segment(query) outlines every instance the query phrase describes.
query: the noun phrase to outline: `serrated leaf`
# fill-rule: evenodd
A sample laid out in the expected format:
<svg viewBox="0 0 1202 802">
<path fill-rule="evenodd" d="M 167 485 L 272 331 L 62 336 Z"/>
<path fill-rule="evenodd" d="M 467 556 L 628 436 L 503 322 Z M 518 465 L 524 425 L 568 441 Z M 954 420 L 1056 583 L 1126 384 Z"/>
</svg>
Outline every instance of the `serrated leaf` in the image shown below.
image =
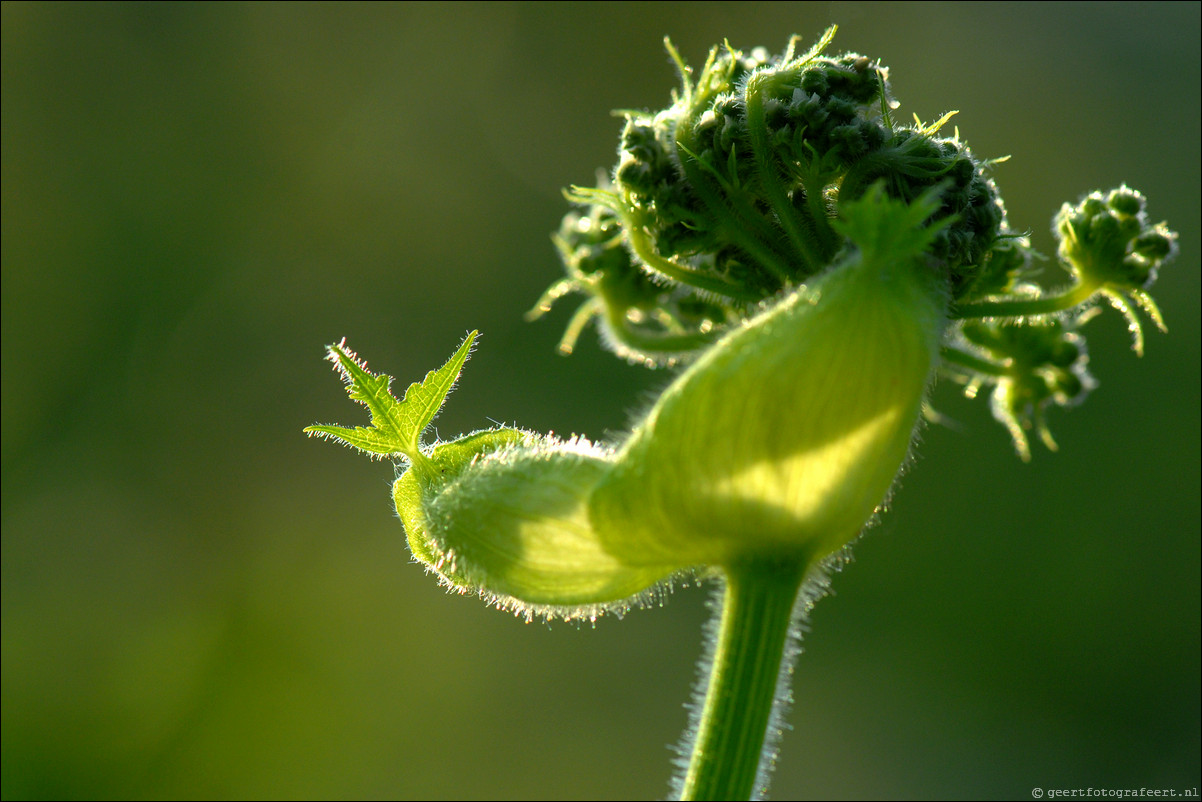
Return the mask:
<svg viewBox="0 0 1202 802">
<path fill-rule="evenodd" d="M 327 359 L 334 363 L 346 382 L 349 396 L 368 407 L 371 414 L 371 426 L 353 428 L 330 425 L 318 425 L 307 427 L 304 432 L 339 440 L 366 453 L 382 455 L 404 454 L 414 463 L 424 463 L 426 458 L 421 451 L 421 435 L 438 412 L 455 383 L 469 354 L 478 332 L 473 331 L 466 337 L 452 357 L 439 369 L 430 371 L 422 381 L 410 384 L 400 402 L 393 396 L 390 389 L 393 378 L 387 375 L 371 373 L 363 362 L 343 342 L 329 347 Z"/>
</svg>

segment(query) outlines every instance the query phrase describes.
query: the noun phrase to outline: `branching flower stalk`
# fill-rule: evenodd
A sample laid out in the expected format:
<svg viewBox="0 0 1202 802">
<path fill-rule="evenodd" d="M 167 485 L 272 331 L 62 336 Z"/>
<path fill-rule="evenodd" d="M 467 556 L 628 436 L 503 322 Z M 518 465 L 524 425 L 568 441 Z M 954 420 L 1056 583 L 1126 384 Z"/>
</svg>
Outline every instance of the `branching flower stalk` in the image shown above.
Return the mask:
<svg viewBox="0 0 1202 802">
<path fill-rule="evenodd" d="M 826 573 L 883 508 L 909 457 L 930 386 L 939 374 L 964 383 L 969 397 L 989 385 L 993 415 L 1008 429 L 1020 458 L 1030 460 L 1029 431 L 1054 450 L 1046 412 L 1080 403 L 1094 387 L 1082 327 L 1107 301 L 1127 317 L 1139 353 L 1144 343 L 1137 307 L 1165 328 L 1148 290 L 1176 249 L 1176 234 L 1148 220 L 1144 196 L 1125 186 L 1064 205 L 1053 223 L 1069 285 L 1049 291 L 1032 280 L 1034 255 L 1027 236 L 1010 228 L 989 161 L 977 158 L 959 136 L 941 133 L 952 112 L 933 124 L 899 125 L 885 67 L 863 55 L 825 56 L 834 28 L 803 54 L 795 37 L 780 56 L 716 46 L 696 75 L 669 44 L 682 84 L 661 112 L 627 112 L 617 167 L 599 187 L 573 187 L 566 195 L 576 205 L 554 238 L 567 270 L 529 313 L 536 318 L 569 293 L 586 295 L 559 346 L 567 354 L 593 320 L 612 351 L 637 365 L 684 367 L 624 442 L 601 444 L 507 428 L 481 430 L 452 441 L 427 444 L 421 439 L 460 373 L 476 338 L 471 333 L 448 362 L 396 399 L 387 376 L 373 373 L 342 343 L 328 349 L 353 398 L 370 408 L 370 427 L 313 426 L 305 430 L 399 462 L 394 498 L 413 556 L 444 584 L 525 616 L 585 620 L 645 603 L 680 577 L 718 577 L 725 585 L 702 701 L 696 706 L 675 791 L 684 799 L 744 799 L 765 794 L 780 731 L 799 622 L 825 587 Z"/>
</svg>

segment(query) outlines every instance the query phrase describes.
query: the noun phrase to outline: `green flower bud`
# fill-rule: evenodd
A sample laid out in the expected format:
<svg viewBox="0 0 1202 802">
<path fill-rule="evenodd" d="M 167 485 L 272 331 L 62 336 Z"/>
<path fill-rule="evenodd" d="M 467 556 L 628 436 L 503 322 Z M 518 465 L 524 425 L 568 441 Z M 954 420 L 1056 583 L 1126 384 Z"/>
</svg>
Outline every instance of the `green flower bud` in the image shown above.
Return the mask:
<svg viewBox="0 0 1202 802">
<path fill-rule="evenodd" d="M 559 345 L 561 353 L 570 354 L 582 329 L 592 318 L 597 320 L 604 340 L 614 351 L 633 362 L 648 364 L 671 364 L 682 354 L 711 342 L 714 327 L 725 321 L 726 311 L 700 295 L 683 288 L 667 286 L 645 271 L 634 261 L 623 241 L 621 228 L 614 212 L 605 206 L 592 204 L 585 215 L 575 210 L 566 215 L 554 239 L 569 276 L 551 287 L 528 314 L 528 319 L 535 319 L 549 310 L 556 299 L 575 290 L 591 296 L 578 310 Z"/>
<path fill-rule="evenodd" d="M 1146 198 L 1136 190 L 1123 186 L 1106 194 L 1095 192 L 1085 197 L 1075 206 L 1065 204 L 1056 218 L 1054 228 L 1060 240 L 1059 252 L 1078 282 L 1086 286 L 1122 295 L 1149 289 L 1156 280 L 1157 269 L 1176 254 L 1176 235 L 1163 224 L 1149 224 L 1146 213 Z"/>
<path fill-rule="evenodd" d="M 374 374 L 342 343 L 328 349 L 354 400 L 370 408 L 371 426 L 316 425 L 305 430 L 396 461 L 404 469 L 392 490 L 413 556 L 448 586 L 527 616 L 586 618 L 642 600 L 674 573 L 724 573 L 727 582 L 705 702 L 694 717 L 695 747 L 679 789 L 683 799 L 726 799 L 762 791 L 781 711 L 795 641 L 798 604 L 813 601 L 818 565 L 849 545 L 883 505 L 907 459 L 932 375 L 938 367 L 967 383 L 970 396 L 992 382 L 991 406 L 1025 460 L 1031 428 L 1054 450 L 1044 411 L 1081 402 L 1094 386 L 1084 339 L 1075 331 L 1095 310 L 1068 315 L 1102 295 L 1126 314 L 1142 349 L 1136 305 L 1164 327 L 1147 289 L 1176 250 L 1176 235 L 1163 224 L 1149 225 L 1143 195 L 1125 186 L 1064 206 L 1054 224 L 1074 285 L 1055 295 L 1023 280 L 1033 256 L 1029 242 L 1008 229 L 1004 207 L 988 168 L 958 139 L 937 136 L 954 111 L 932 124 L 894 125 L 886 68 L 859 54 L 826 57 L 833 26 L 809 52 L 797 55 L 795 37 L 781 56 L 715 47 L 696 77 L 669 43 L 683 81 L 667 109 L 627 115 L 613 178 L 566 195 L 581 208 L 566 215 L 555 239 L 567 274 L 542 295 L 533 316 L 570 291 L 588 296 L 568 325 L 559 349 L 569 353 L 584 326 L 595 319 L 609 347 L 628 359 L 650 365 L 690 361 L 618 449 L 500 427 L 428 446 L 421 441 L 471 353 L 474 331 L 445 364 L 395 398 L 388 375 Z"/>
<path fill-rule="evenodd" d="M 1174 235 L 1162 226 L 1158 226 L 1150 230 L 1146 231 L 1137 237 L 1134 244 L 1134 250 L 1139 256 L 1151 261 L 1158 260 L 1162 261 L 1168 258 L 1175 252 L 1176 244 L 1176 239 Z"/>
<path fill-rule="evenodd" d="M 1142 325 L 1132 306 L 1142 308 L 1163 332 L 1165 326 L 1157 305 L 1147 292 L 1156 281 L 1159 268 L 1176 256 L 1176 234 L 1163 223 L 1149 224 L 1146 213 L 1146 198 L 1136 190 L 1123 186 L 1106 194 L 1095 192 L 1085 197 L 1075 206 L 1065 204 L 1054 221 L 1054 230 L 1060 240 L 1058 252 L 1076 281 L 1076 285 L 1065 297 L 1079 304 L 1101 294 L 1126 317 L 1134 338 L 1133 349 L 1142 355 L 1143 343 Z"/>
<path fill-rule="evenodd" d="M 999 295 L 1013 291 L 1018 280 L 1029 271 L 1032 259 L 1032 253 L 1029 240 L 1024 237 L 1012 236 L 999 240 L 984 258 L 976 271 L 971 275 L 966 275 L 960 289 L 955 295 L 960 298 L 978 298 Z"/>
<path fill-rule="evenodd" d="M 964 337 L 999 366 L 995 374 L 979 377 L 996 385 L 991 400 L 992 415 L 1010 431 L 1018 455 L 1024 460 L 1031 459 L 1027 433 L 1033 427 L 1050 450 L 1057 448 L 1046 421 L 1046 409 L 1052 405 L 1064 407 L 1080 404 L 1097 384 L 1088 371 L 1088 355 L 1084 338 L 1074 330 L 1075 322 L 1052 318 L 1020 326 L 978 321 L 963 324 L 961 331 Z"/>
<path fill-rule="evenodd" d="M 669 44 L 684 82 L 668 107 L 654 113 L 628 113 L 611 185 L 573 190 L 568 197 L 591 210 L 564 223 L 595 218 L 598 205 L 620 224 L 621 233 L 606 246 L 628 251 L 617 293 L 601 282 L 581 283 L 576 274 L 596 262 L 576 262 L 564 252 L 572 287 L 593 295 L 587 312 L 600 318 L 606 343 L 622 356 L 651 365 L 697 357 L 722 328 L 755 314 L 756 304 L 828 270 L 848 244 L 835 229 L 844 207 L 879 183 L 891 197 L 908 202 L 938 187 L 941 201 L 933 217 L 940 230 L 927 247 L 954 300 L 1006 290 L 1013 277 L 1015 246 L 1006 230 L 1005 212 L 987 168 L 958 138 L 938 138 L 938 131 L 950 114 L 933 124 L 899 128 L 891 119 L 886 68 L 860 54 L 822 55 L 835 33 L 832 27 L 810 51 L 797 55 L 795 38 L 780 57 L 771 58 L 760 49 L 748 56 L 729 47 L 713 49 L 696 79 Z M 681 299 L 703 302 L 709 307 L 700 319 L 682 314 Z M 586 317 L 572 318 L 562 349 L 568 352 Z M 559 282 L 539 302 L 542 309 L 563 292 Z M 1008 256 L 995 260 L 991 255 L 1000 242 L 1008 243 Z M 637 308 L 624 297 L 632 286 L 639 295 Z"/>
<path fill-rule="evenodd" d="M 1107 197 L 1107 206 L 1122 216 L 1131 217 L 1143 214 L 1146 205 L 1146 201 L 1143 195 L 1137 191 L 1125 186 L 1110 191 Z"/>
<path fill-rule="evenodd" d="M 1026 434 L 1033 426 L 1051 449 L 1045 408 L 1079 403 L 1094 386 L 1078 318 L 1054 317 L 1104 294 L 1127 315 L 1142 347 L 1133 303 L 1163 324 L 1146 289 L 1176 250 L 1176 235 L 1165 226 L 1148 224 L 1143 196 L 1128 187 L 1091 194 L 1056 217 L 1061 253 L 1078 283 L 1058 296 L 1021 281 L 1033 257 L 1027 240 L 1007 231 L 1003 206 L 987 169 L 959 139 L 936 136 L 951 113 L 933 124 L 895 127 L 884 68 L 861 55 L 822 56 L 833 28 L 807 54 L 795 54 L 796 39 L 779 58 L 715 47 L 696 79 L 673 49 L 684 83 L 666 110 L 628 114 L 613 182 L 568 193 L 581 208 L 566 215 L 555 239 L 568 275 L 545 292 L 533 315 L 571 291 L 587 294 L 560 344 L 569 353 L 583 327 L 595 318 L 608 344 L 623 357 L 649 365 L 691 360 L 618 451 L 605 451 L 579 438 L 566 442 L 513 429 L 493 429 L 428 447 L 421 440 L 467 360 L 475 334 L 469 335 L 448 362 L 395 399 L 388 375 L 372 374 L 343 343 L 329 349 L 352 398 L 371 409 L 371 427 L 312 426 L 307 431 L 407 465 L 393 491 L 413 556 L 450 586 L 531 615 L 586 617 L 642 594 L 677 571 L 770 562 L 810 566 L 849 544 L 883 504 L 906 456 L 936 364 L 968 383 L 970 392 L 991 381 L 994 415 L 1009 429 L 1021 456 L 1030 457 Z M 944 344 L 949 304 L 960 323 Z"/>
</svg>

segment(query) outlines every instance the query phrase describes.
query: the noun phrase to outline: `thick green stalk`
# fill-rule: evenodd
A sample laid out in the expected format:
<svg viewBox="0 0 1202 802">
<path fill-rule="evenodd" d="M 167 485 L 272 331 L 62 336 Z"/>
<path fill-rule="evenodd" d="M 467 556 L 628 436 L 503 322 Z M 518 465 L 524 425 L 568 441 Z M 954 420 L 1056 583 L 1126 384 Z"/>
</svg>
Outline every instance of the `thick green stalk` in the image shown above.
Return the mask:
<svg viewBox="0 0 1202 802">
<path fill-rule="evenodd" d="M 810 563 L 806 559 L 749 560 L 728 568 L 719 631 L 706 696 L 681 794 L 684 800 L 747 800 L 753 795 L 777 692 L 778 680 L 792 621 L 794 605 Z"/>
</svg>

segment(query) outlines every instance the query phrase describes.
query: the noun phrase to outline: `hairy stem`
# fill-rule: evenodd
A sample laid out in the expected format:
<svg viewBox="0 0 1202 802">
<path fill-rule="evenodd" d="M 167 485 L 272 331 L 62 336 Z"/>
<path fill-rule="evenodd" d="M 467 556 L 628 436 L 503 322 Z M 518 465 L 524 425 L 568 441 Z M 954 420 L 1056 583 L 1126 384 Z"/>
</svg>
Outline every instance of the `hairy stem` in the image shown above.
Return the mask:
<svg viewBox="0 0 1202 802">
<path fill-rule="evenodd" d="M 1000 317 L 1022 317 L 1052 314 L 1074 308 L 1089 300 L 1099 288 L 1097 284 L 1082 282 L 1060 294 L 1030 299 L 1019 298 L 994 301 L 981 301 L 955 305 L 951 313 L 951 319 L 966 319 Z"/>
<path fill-rule="evenodd" d="M 825 257 L 824 261 L 828 260 L 834 255 L 838 248 L 838 239 L 831 227 L 829 221 L 829 214 L 823 192 L 824 184 L 814 171 L 804 177 L 802 183 L 809 215 L 815 227 L 815 233 L 821 245 Z"/>
<path fill-rule="evenodd" d="M 1000 377 L 1009 375 L 1009 371 L 1006 366 L 998 364 L 951 346 L 946 346 L 941 349 L 940 354 L 945 361 L 967 369 L 973 372 L 990 376 Z"/>
<path fill-rule="evenodd" d="M 659 256 L 646 233 L 628 221 L 627 217 L 623 219 L 631 246 L 637 256 L 650 268 L 680 283 L 740 301 L 753 301 L 760 300 L 760 294 L 717 277 L 711 276 L 681 265 L 669 259 Z"/>
<path fill-rule="evenodd" d="M 613 336 L 622 344 L 636 351 L 654 354 L 686 353 L 709 345 L 724 333 L 724 329 L 716 327 L 706 332 L 698 331 L 675 333 L 653 334 L 641 332 L 629 324 L 623 312 L 611 309 L 606 312 L 606 318 Z"/>
<path fill-rule="evenodd" d="M 719 631 L 705 700 L 681 793 L 684 800 L 747 800 L 756 792 L 756 785 L 777 690 L 778 679 L 792 621 L 794 605 L 809 565 L 805 559 L 751 560 L 728 567 Z"/>
</svg>

